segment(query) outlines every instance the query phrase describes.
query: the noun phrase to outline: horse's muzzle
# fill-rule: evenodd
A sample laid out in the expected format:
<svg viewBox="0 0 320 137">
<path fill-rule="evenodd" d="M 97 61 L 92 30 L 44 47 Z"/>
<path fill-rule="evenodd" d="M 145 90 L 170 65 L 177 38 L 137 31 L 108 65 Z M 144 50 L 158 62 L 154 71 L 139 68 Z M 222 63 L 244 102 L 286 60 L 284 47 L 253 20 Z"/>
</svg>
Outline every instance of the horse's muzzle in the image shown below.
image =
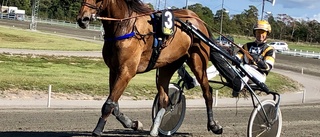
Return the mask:
<svg viewBox="0 0 320 137">
<path fill-rule="evenodd" d="M 90 21 L 90 17 L 82 16 L 84 17 L 78 17 L 77 20 L 78 25 L 82 28 L 85 29 L 88 27 Z"/>
</svg>

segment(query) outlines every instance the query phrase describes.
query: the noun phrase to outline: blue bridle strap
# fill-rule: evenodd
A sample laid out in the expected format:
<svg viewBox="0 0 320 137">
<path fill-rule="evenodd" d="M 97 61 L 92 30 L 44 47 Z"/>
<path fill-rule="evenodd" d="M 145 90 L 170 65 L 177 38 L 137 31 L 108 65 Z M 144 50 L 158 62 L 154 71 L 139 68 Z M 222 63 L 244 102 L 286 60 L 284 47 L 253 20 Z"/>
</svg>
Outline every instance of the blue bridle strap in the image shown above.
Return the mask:
<svg viewBox="0 0 320 137">
<path fill-rule="evenodd" d="M 106 38 L 105 36 L 104 40 L 107 41 L 116 41 L 130 38 L 134 36 L 135 34 L 135 33 L 133 30 L 131 33 L 120 36 L 113 38 Z"/>
</svg>

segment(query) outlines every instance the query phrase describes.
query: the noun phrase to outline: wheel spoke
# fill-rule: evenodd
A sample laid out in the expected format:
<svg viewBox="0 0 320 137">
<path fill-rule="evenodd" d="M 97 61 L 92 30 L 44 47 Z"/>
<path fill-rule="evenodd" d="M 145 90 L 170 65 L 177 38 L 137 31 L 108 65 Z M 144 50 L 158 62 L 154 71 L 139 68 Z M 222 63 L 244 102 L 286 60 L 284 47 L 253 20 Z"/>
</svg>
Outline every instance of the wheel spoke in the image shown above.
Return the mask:
<svg viewBox="0 0 320 137">
<path fill-rule="evenodd" d="M 280 109 L 278 107 L 278 111 L 275 110 L 275 102 L 272 100 L 267 100 L 262 102 L 258 105 L 262 105 L 262 107 L 255 108 L 252 113 L 249 120 L 248 133 L 249 137 L 258 137 L 256 136 L 265 137 L 279 137 L 281 130 L 282 122 Z M 278 119 L 276 120 L 274 119 L 278 117 Z"/>
</svg>

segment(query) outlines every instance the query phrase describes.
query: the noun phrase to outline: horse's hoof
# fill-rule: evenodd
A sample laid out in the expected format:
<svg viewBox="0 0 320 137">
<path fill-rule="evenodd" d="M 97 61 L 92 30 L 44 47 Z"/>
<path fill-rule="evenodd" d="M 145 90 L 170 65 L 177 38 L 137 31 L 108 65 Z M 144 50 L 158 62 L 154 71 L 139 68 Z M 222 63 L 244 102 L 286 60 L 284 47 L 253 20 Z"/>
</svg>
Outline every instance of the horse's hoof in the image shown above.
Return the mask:
<svg viewBox="0 0 320 137">
<path fill-rule="evenodd" d="M 101 136 L 105 125 L 106 123 L 106 121 L 101 117 L 100 117 L 98 122 L 95 128 L 92 133 L 92 136 Z"/>
<path fill-rule="evenodd" d="M 223 133 L 223 129 L 222 126 L 218 125 L 208 125 L 207 129 L 208 127 L 208 132 L 210 130 L 215 134 L 222 134 Z"/>
<path fill-rule="evenodd" d="M 92 136 L 96 137 L 100 137 L 102 133 L 100 132 L 94 132 L 96 131 L 92 132 Z"/>
<path fill-rule="evenodd" d="M 136 131 L 137 130 L 143 130 L 143 124 L 139 121 L 132 121 L 132 129 Z"/>
</svg>

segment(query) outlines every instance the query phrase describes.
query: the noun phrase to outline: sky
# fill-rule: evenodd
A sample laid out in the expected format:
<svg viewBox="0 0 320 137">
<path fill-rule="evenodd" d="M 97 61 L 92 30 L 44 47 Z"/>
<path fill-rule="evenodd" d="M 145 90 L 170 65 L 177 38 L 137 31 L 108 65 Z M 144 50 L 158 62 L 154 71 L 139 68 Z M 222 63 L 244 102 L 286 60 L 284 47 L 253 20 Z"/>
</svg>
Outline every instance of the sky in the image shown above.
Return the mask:
<svg viewBox="0 0 320 137">
<path fill-rule="evenodd" d="M 266 15 L 266 12 L 271 13 L 275 17 L 279 14 L 286 14 L 294 18 L 308 20 L 316 20 L 320 23 L 320 0 L 275 0 L 275 4 L 273 7 L 271 2 L 265 1 L 264 11 L 265 11 L 264 15 Z M 200 3 L 204 6 L 209 7 L 213 12 L 214 13 L 222 8 L 222 1 L 223 3 L 224 7 L 228 12 L 229 10 L 229 15 L 235 14 L 239 14 L 245 10 L 249 9 L 249 5 L 252 5 L 256 7 L 259 11 L 259 15 L 261 15 L 262 7 L 263 0 L 188 0 L 188 5 L 192 5 L 196 3 Z M 159 9 L 163 9 L 166 4 L 167 7 L 174 6 L 179 8 L 187 6 L 186 5 L 186 0 L 160 0 L 161 5 Z M 143 0 L 144 2 L 149 3 L 150 3 L 155 6 L 159 0 Z M 261 18 L 260 16 L 259 19 Z"/>
</svg>

